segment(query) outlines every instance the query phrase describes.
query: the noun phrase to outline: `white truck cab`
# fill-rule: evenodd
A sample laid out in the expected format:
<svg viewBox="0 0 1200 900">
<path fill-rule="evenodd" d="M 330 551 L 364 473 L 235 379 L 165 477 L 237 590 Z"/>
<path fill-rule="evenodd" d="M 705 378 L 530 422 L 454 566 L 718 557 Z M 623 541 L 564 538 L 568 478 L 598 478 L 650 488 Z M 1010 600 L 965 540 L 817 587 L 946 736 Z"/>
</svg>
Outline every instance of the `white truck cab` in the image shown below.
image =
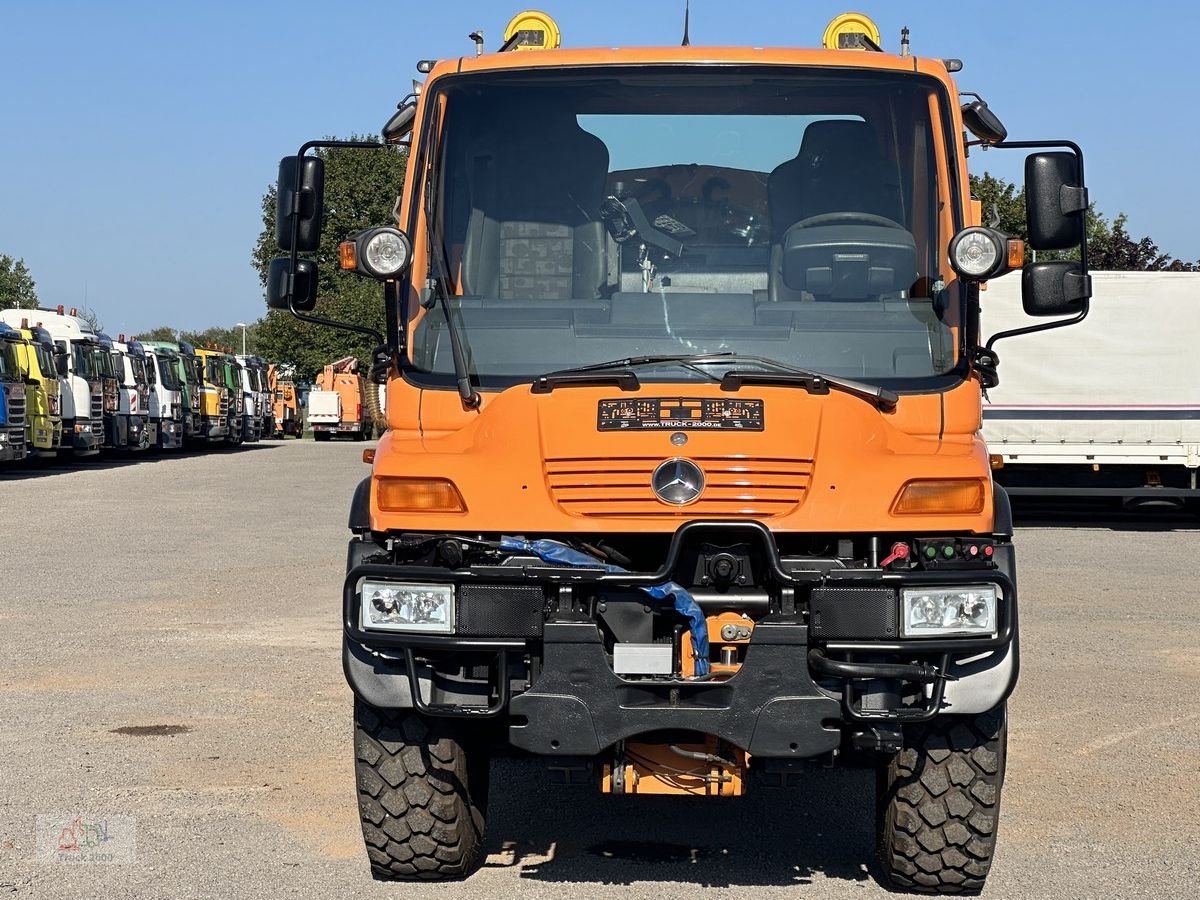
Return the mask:
<svg viewBox="0 0 1200 900">
<path fill-rule="evenodd" d="M 172 359 L 179 356 L 167 350 L 155 350 L 134 341 L 131 345 L 131 350 L 140 354 L 144 362 L 146 376 L 149 383 L 149 395 L 148 414 L 151 446 L 161 449 L 177 449 L 182 447 L 184 435 L 184 409 L 183 386 L 178 377 L 178 371 Z"/>
<path fill-rule="evenodd" d="M 76 315 L 74 309 L 68 314 L 61 305 L 56 308 L 0 310 L 0 320 L 13 327 L 19 327 L 23 319 L 46 330 L 54 342 L 60 383 L 60 397 L 63 428 L 62 451 L 81 456 L 94 455 L 99 452 L 104 436 L 104 404 L 98 359 L 100 340 L 88 323 Z"/>
<path fill-rule="evenodd" d="M 114 449 L 145 450 L 151 445 L 151 437 L 148 423 L 149 387 L 144 360 L 140 353 L 132 354 L 123 334 L 115 341 L 109 339 L 114 369 L 118 383 L 118 403 L 115 432 L 110 436 Z M 101 334 L 102 341 L 108 337 Z"/>
</svg>

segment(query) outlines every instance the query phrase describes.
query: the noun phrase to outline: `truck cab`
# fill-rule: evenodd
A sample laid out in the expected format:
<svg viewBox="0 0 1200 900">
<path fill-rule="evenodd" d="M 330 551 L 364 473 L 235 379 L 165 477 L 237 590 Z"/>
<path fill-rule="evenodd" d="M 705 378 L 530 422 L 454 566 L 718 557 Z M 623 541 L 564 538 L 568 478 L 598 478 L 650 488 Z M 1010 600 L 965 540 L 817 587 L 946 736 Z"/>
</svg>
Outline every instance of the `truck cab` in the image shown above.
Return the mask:
<svg viewBox="0 0 1200 900">
<path fill-rule="evenodd" d="M 892 53 L 869 18 L 851 13 L 831 21 L 818 49 L 701 47 L 564 49 L 550 17 L 530 11 L 510 22 L 500 51 L 419 64 L 426 81 L 361 152 L 409 154 L 396 217 L 344 236 L 338 263 L 351 277 L 378 280 L 387 332 L 370 372 L 387 383 L 387 430 L 353 499 L 341 614 L 344 672 L 353 691 L 361 825 L 377 878 L 462 878 L 482 864 L 488 757 L 503 745 L 545 758 L 556 777 L 613 793 L 733 797 L 756 785 L 785 784 L 800 766 L 865 765 L 877 770 L 877 797 L 862 813 L 876 822 L 881 876 L 893 889 L 943 893 L 979 892 L 992 863 L 1007 742 L 1006 704 L 1019 674 L 1018 573 L 1008 497 L 994 484 L 980 427 L 982 391 L 998 379 L 998 357 L 979 332 L 980 285 L 1023 263 L 1025 246 L 982 222 L 967 185 L 970 146 L 1027 150 L 1025 193 L 1034 250 L 1075 250 L 1074 258 L 1023 266 L 1024 313 L 1048 318 L 1000 337 L 1079 322 L 1089 301 L 1082 151 L 1068 141 L 1015 141 L 983 100 L 959 93 L 960 60 L 913 56 L 907 32 Z M 348 144 L 311 141 L 280 163 L 276 238 L 283 253 L 268 273 L 268 305 L 314 321 L 324 174 L 321 153 Z M 438 824 L 413 798 L 438 797 Z"/>
<path fill-rule="evenodd" d="M 149 385 L 145 370 L 145 363 L 140 353 L 132 353 L 122 334 L 115 340 L 101 333 L 101 342 L 109 352 L 111 368 L 110 376 L 115 384 L 116 409 L 109 421 L 109 440 L 112 450 L 142 451 L 151 445 L 150 423 L 148 414 L 149 394 Z"/>
<path fill-rule="evenodd" d="M 259 413 L 261 401 L 256 365 L 251 357 L 240 355 L 234 357 L 234 365 L 242 400 L 241 428 L 244 442 L 258 442 L 262 436 L 262 421 Z"/>
<path fill-rule="evenodd" d="M 0 462 L 11 462 L 24 460 L 27 454 L 26 445 L 26 410 L 27 406 L 26 385 L 18 357 L 18 347 L 24 343 L 18 330 L 0 322 Z"/>
<path fill-rule="evenodd" d="M 184 445 L 195 439 L 199 425 L 201 403 L 202 367 L 195 354 L 195 347 L 187 342 L 147 341 L 142 344 L 158 357 L 160 374 L 169 369 L 172 373 L 169 377 L 169 383 L 178 387 L 167 388 L 168 391 L 178 391 L 180 395 L 179 411 Z"/>
<path fill-rule="evenodd" d="M 56 457 L 61 444 L 62 430 L 60 384 L 55 364 L 54 345 L 49 333 L 42 327 L 28 327 L 28 319 L 23 319 L 20 333 L 25 342 L 18 346 L 18 361 L 27 383 L 26 441 L 29 452 L 36 456 L 50 458 Z"/>
<path fill-rule="evenodd" d="M 226 443 L 237 419 L 231 413 L 231 395 L 227 380 L 223 353 L 209 348 L 195 348 L 199 380 L 199 412 L 195 436 L 198 441 Z"/>
<path fill-rule="evenodd" d="M 151 446 L 160 449 L 178 449 L 183 445 L 185 411 L 191 412 L 184 399 L 184 386 L 179 354 L 174 351 L 153 348 L 136 340 L 130 345 L 143 358 L 149 389 L 148 408 Z"/>
<path fill-rule="evenodd" d="M 32 310 L 11 309 L 0 311 L 0 320 L 13 327 L 21 327 L 21 322 L 28 322 L 33 329 L 41 329 L 52 343 L 53 365 L 59 381 L 59 402 L 62 432 L 60 450 L 80 457 L 98 454 L 104 435 L 105 398 L 100 370 L 101 361 L 99 339 L 86 321 L 76 315 L 76 310 L 65 311 L 63 306 Z"/>
</svg>

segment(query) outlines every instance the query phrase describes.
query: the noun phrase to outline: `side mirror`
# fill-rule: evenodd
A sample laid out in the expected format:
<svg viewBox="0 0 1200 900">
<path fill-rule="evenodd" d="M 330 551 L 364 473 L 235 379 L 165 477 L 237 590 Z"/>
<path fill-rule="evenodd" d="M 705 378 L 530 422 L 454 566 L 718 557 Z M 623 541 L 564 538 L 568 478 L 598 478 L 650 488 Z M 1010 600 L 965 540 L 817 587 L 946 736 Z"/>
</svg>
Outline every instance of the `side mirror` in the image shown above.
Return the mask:
<svg viewBox="0 0 1200 900">
<path fill-rule="evenodd" d="M 1025 171 L 1026 205 L 1029 245 L 1036 250 L 1065 250 L 1082 244 L 1085 232 L 1085 212 L 1088 206 L 1087 190 L 1082 183 L 1078 158 L 1070 152 L 1045 152 L 1030 155 L 1026 160 Z"/>
<path fill-rule="evenodd" d="M 1007 129 L 1001 121 L 982 99 L 976 99 L 960 107 L 964 126 L 976 137 L 986 144 L 1000 143 L 1006 139 L 1008 134 Z"/>
<path fill-rule="evenodd" d="M 311 156 L 298 157 L 289 155 L 280 161 L 277 191 L 276 224 L 276 238 L 279 249 L 284 251 L 311 252 L 318 250 L 323 204 L 324 163 L 319 157 Z M 294 219 L 298 219 L 294 249 L 292 240 Z"/>
<path fill-rule="evenodd" d="M 268 308 L 286 310 L 291 308 L 303 312 L 310 312 L 315 308 L 317 296 L 317 280 L 318 268 L 314 261 L 304 258 L 297 258 L 294 274 L 291 269 L 291 261 L 289 257 L 280 257 L 273 260 L 269 266 L 266 290 L 266 300 Z"/>
<path fill-rule="evenodd" d="M 1036 317 L 1078 315 L 1084 310 L 1085 304 L 1091 295 L 1091 277 L 1083 274 L 1081 263 L 1074 261 L 1054 261 L 1029 264 L 1022 271 L 1022 302 L 1025 314 Z"/>
</svg>

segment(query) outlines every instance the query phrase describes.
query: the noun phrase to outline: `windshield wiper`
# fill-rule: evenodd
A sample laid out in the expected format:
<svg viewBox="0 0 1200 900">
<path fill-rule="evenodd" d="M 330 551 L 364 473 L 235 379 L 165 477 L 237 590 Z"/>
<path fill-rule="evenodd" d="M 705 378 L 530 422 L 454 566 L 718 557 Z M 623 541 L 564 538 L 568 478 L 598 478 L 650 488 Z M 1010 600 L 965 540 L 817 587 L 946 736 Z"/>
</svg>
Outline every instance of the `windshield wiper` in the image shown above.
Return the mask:
<svg viewBox="0 0 1200 900">
<path fill-rule="evenodd" d="M 726 372 L 721 380 L 721 390 L 736 391 L 744 384 L 796 386 L 804 387 L 812 393 L 828 393 L 832 388 L 868 401 L 882 411 L 889 412 L 895 409 L 899 399 L 895 392 L 875 385 L 812 371 L 763 357 L 753 356 L 737 356 L 737 360 L 742 360 L 768 367 L 774 371 L 756 371 L 733 369 Z"/>
<path fill-rule="evenodd" d="M 444 241 L 434 226 L 436 178 L 433 173 L 438 170 L 433 167 L 427 177 L 425 213 L 426 239 L 429 255 L 436 268 L 433 279 L 436 296 L 447 322 L 447 331 L 458 392 L 465 408 L 471 410 L 479 408 L 481 398 L 470 382 L 470 376 L 459 330 L 450 305 L 449 292 L 446 285 L 450 278 L 448 262 L 446 258 Z M 433 134 L 432 123 L 427 138 Z"/>
<path fill-rule="evenodd" d="M 638 385 L 634 369 L 672 364 L 697 372 L 714 381 L 719 381 L 722 390 L 735 391 L 745 384 L 797 386 L 804 387 L 814 393 L 828 393 L 832 388 L 863 399 L 884 411 L 892 411 L 900 399 L 895 392 L 874 385 L 808 370 L 762 356 L 739 354 L 733 351 L 686 354 L 643 355 L 561 369 L 546 373 L 534 381 L 534 393 L 547 393 L 556 385 L 618 383 L 623 390 L 636 390 Z M 742 362 L 763 366 L 770 371 L 730 369 L 719 378 L 701 366 Z"/>
<path fill-rule="evenodd" d="M 534 380 L 532 393 L 549 393 L 555 386 L 589 385 L 608 383 L 616 383 L 622 390 L 629 391 L 639 389 L 639 380 L 632 369 L 662 365 L 675 365 L 697 373 L 714 382 L 720 380 L 713 374 L 699 367 L 701 363 L 726 361 L 735 356 L 732 352 L 714 353 L 649 355 L 633 356 L 604 362 L 588 364 L 556 370 L 543 374 Z"/>
</svg>

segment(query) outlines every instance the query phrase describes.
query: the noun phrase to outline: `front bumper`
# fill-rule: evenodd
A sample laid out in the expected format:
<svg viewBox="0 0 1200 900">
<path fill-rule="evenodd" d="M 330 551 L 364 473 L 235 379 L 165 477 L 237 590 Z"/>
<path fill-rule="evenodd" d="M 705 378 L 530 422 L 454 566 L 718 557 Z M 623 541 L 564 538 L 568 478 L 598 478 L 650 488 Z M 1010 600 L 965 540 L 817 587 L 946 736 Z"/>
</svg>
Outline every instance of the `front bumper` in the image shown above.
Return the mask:
<svg viewBox="0 0 1200 900">
<path fill-rule="evenodd" d="M 1015 564 L 1011 544 L 997 546 L 997 568 L 965 571 L 850 569 L 803 571 L 782 565 L 770 532 L 759 524 L 743 523 L 691 523 L 678 531 L 662 570 L 648 575 L 542 565 L 474 565 L 453 570 L 363 563 L 352 554 L 343 595 L 344 667 L 349 686 L 366 702 L 383 708 L 413 708 L 430 715 L 507 718 L 509 741 L 519 748 L 542 754 L 592 755 L 620 740 L 654 729 L 680 729 L 714 734 L 757 756 L 784 758 L 814 756 L 835 748 L 842 739 L 842 729 L 893 728 L 940 714 L 986 712 L 1004 701 L 1014 688 L 1019 666 Z M 601 627 L 570 600 L 600 589 L 629 589 L 675 580 L 688 531 L 694 527 L 752 534 L 767 548 L 769 609 L 757 620 L 739 670 L 726 681 L 627 677 L 615 674 Z M 536 586 L 545 593 L 548 615 L 530 632 L 508 637 L 463 633 L 461 599 L 457 635 L 364 632 L 358 624 L 358 583 L 365 577 L 456 584 L 460 598 L 464 587 Z M 842 630 L 835 641 L 813 632 L 812 599 L 816 591 L 864 589 L 898 597 L 900 587 L 957 585 L 984 582 L 997 584 L 1001 593 L 995 635 L 968 638 L 908 639 Z M 465 658 L 488 673 L 486 682 L 457 676 L 445 662 Z"/>
<path fill-rule="evenodd" d="M 14 428 L 8 428 L 0 429 L 3 433 L 0 438 L 0 462 L 16 462 L 25 459 L 26 453 L 25 426 Z"/>
</svg>

